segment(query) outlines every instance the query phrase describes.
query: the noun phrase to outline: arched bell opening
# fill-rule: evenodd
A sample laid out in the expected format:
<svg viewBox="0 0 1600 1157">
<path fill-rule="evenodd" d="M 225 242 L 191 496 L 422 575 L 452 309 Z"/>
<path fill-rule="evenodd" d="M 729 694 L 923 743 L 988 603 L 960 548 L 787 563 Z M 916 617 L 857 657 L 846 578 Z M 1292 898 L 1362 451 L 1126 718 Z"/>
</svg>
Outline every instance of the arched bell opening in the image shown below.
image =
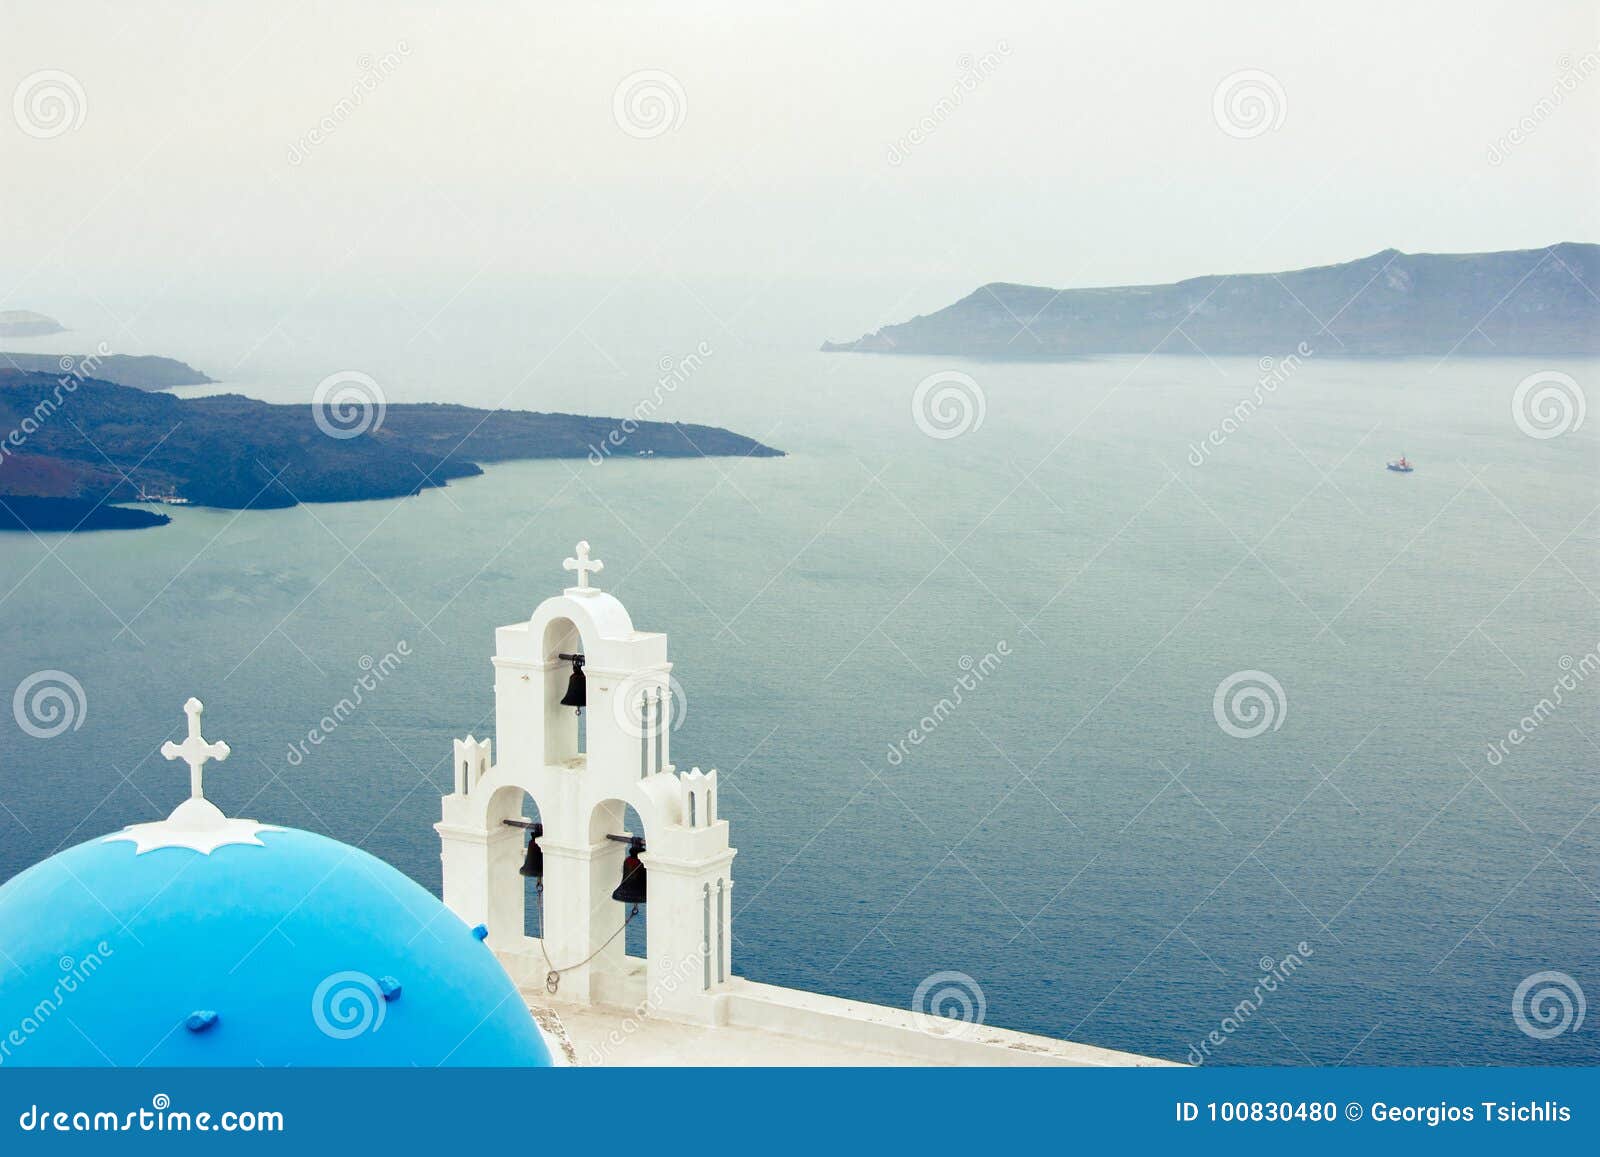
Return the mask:
<svg viewBox="0 0 1600 1157">
<path fill-rule="evenodd" d="M 528 936 L 544 937 L 542 890 L 544 874 L 544 856 L 539 841 L 544 835 L 543 824 L 537 802 L 529 792 L 517 785 L 499 788 L 491 798 L 487 813 L 491 845 L 489 886 L 493 897 L 490 907 L 489 930 L 498 943 Z"/>
<path fill-rule="evenodd" d="M 622 800 L 610 799 L 598 803 L 591 814 L 589 837 L 593 845 L 604 842 L 607 852 L 597 859 L 595 870 L 610 897 L 611 911 L 604 922 L 607 934 L 625 920 L 626 928 L 621 934 L 627 956 L 642 960 L 648 956 L 648 873 L 639 857 L 648 850 L 648 835 L 642 818 L 636 809 Z"/>
<path fill-rule="evenodd" d="M 545 759 L 548 764 L 570 765 L 587 751 L 584 711 L 586 700 L 585 654 L 581 633 L 571 619 L 557 618 L 547 624 L 542 638 L 541 653 L 544 665 Z"/>
<path fill-rule="evenodd" d="M 545 933 L 545 919 L 543 898 L 544 876 L 544 856 L 540 841 L 546 835 L 536 802 L 531 795 L 524 792 L 522 814 L 511 821 L 524 835 L 526 841 L 518 874 L 524 885 L 524 935 L 542 939 Z"/>
</svg>

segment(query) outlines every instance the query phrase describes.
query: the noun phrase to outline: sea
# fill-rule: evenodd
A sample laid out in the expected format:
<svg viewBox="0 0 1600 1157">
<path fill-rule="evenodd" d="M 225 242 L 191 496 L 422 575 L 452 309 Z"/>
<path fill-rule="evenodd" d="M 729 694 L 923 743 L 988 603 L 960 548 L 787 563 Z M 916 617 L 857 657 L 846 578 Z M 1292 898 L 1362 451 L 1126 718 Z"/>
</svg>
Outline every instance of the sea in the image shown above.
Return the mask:
<svg viewBox="0 0 1600 1157">
<path fill-rule="evenodd" d="M 681 695 L 676 765 L 718 769 L 735 847 L 735 971 L 748 978 L 1202 1064 L 1595 1064 L 1599 1056 L 1600 939 L 1600 424 L 1597 361 L 1571 358 L 1342 358 L 1337 337 L 1256 357 L 1120 356 L 1049 362 L 821 353 L 816 346 L 909 314 L 896 287 L 486 279 L 461 288 L 355 279 L 308 294 L 262 285 L 221 293 L 76 292 L 24 303 L 68 320 L 72 333 L 5 344 L 28 351 L 157 353 L 190 361 L 235 393 L 305 405 L 330 375 L 363 374 L 385 402 L 432 401 L 714 423 L 783 449 L 781 459 L 650 460 L 619 446 L 593 460 L 511 462 L 413 498 L 245 512 L 166 506 L 172 524 L 148 531 L 0 537 L 0 690 L 14 708 L 0 728 L 0 879 L 64 847 L 166 812 L 186 794 L 187 772 L 158 755 L 194 694 L 233 756 L 207 769 L 207 792 L 229 813 L 314 830 L 367 849 L 438 892 L 437 820 L 454 737 L 492 734 L 492 633 L 571 581 L 560 562 L 585 538 L 640 629 L 666 631 Z M 321 722 L 374 669 L 382 675 L 348 719 Z M 30 693 L 55 685 L 62 716 L 29 717 Z"/>
</svg>

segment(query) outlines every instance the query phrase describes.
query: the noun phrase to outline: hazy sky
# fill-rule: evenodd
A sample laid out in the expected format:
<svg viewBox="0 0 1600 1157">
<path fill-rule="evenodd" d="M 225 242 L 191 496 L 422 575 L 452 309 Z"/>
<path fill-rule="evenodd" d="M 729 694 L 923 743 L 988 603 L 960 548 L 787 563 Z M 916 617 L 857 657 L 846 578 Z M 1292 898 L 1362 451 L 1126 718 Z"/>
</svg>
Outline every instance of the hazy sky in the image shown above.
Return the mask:
<svg viewBox="0 0 1600 1157">
<path fill-rule="evenodd" d="M 646 4 L 25 3 L 5 0 L 0 85 L 13 106 L 0 116 L 4 242 L 0 265 L 3 307 L 27 306 L 63 285 L 119 287 L 175 277 L 200 288 L 344 276 L 455 281 L 647 273 L 926 285 L 925 306 L 989 279 L 1072 285 L 1159 281 L 1208 272 L 1289 268 L 1354 258 L 1380 249 L 1481 250 L 1599 239 L 1600 10 L 1593 2 L 1409 3 Z M 1218 122 L 1217 86 L 1235 73 L 1268 100 L 1265 126 Z M 618 84 L 642 70 L 671 106 L 662 125 L 617 115 Z M 66 93 L 68 126 L 18 106 L 30 81 Z M 380 70 L 357 105 L 338 107 Z"/>
</svg>

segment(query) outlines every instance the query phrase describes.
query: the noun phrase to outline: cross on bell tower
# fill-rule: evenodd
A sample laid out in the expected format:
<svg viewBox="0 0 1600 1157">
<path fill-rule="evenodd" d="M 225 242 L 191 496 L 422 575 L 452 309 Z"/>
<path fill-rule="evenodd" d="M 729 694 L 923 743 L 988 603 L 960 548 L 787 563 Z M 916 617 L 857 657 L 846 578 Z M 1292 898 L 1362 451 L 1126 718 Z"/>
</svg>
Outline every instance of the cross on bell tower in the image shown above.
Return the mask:
<svg viewBox="0 0 1600 1157">
<path fill-rule="evenodd" d="M 188 721 L 188 733 L 183 743 L 179 744 L 169 741 L 163 744 L 160 752 L 169 760 L 181 759 L 188 763 L 190 770 L 191 799 L 204 799 L 202 779 L 203 767 L 210 759 L 224 760 L 229 756 L 231 748 L 224 742 L 211 743 L 205 740 L 201 733 L 202 701 L 192 697 L 183 705 Z"/>
<path fill-rule="evenodd" d="M 589 573 L 601 571 L 604 566 L 603 560 L 590 560 L 590 544 L 585 540 L 578 543 L 576 547 L 576 557 L 566 558 L 563 562 L 563 569 L 578 572 L 578 586 L 567 589 L 567 593 L 588 595 L 600 592 L 599 588 L 590 586 Z"/>
</svg>

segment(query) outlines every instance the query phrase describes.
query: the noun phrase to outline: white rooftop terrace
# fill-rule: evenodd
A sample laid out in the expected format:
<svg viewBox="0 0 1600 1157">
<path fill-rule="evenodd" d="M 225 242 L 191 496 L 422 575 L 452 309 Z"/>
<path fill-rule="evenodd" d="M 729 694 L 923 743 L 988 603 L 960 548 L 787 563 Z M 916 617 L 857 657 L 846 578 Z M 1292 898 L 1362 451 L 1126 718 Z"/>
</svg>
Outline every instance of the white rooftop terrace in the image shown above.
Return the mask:
<svg viewBox="0 0 1600 1157">
<path fill-rule="evenodd" d="M 1173 1062 L 974 1023 L 941 1020 L 910 1011 L 734 979 L 724 993 L 725 1024 L 713 1026 L 682 1022 L 648 1009 L 568 1002 L 532 986 L 520 990 L 532 1014 L 572 1065 L 620 1067 L 681 1066 L 927 1066 L 1169 1067 Z M 643 996 L 642 967 L 638 987 Z"/>
</svg>

